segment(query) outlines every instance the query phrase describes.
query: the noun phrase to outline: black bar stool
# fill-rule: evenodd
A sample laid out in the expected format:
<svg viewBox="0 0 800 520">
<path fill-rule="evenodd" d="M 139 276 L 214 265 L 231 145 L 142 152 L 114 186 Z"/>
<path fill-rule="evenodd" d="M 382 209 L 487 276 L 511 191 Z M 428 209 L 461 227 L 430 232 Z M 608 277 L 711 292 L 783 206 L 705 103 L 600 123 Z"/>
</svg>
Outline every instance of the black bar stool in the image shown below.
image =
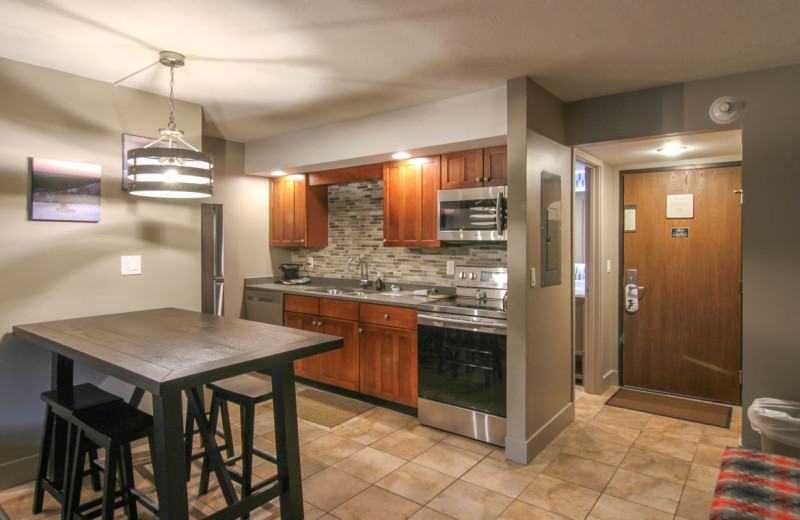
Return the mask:
<svg viewBox="0 0 800 520">
<path fill-rule="evenodd" d="M 63 507 L 67 484 L 65 477 L 66 461 L 72 451 L 70 431 L 63 445 L 56 447 L 54 436 L 57 421 L 63 421 L 70 426 L 74 412 L 112 403 L 123 402 L 122 398 L 105 391 L 88 382 L 71 387 L 41 393 L 41 398 L 46 404 L 45 416 L 35 483 L 33 503 L 33 515 L 42 512 L 44 492 L 48 491 Z M 89 469 L 91 473 L 93 489 L 97 492 L 100 488 L 99 469 L 94 462 L 97 458 L 97 448 L 91 448 L 91 460 Z M 51 455 L 60 451 L 64 453 L 64 458 L 56 460 L 54 456 L 51 464 Z"/>
<path fill-rule="evenodd" d="M 255 405 L 272 399 L 271 383 L 246 374 L 218 381 L 207 385 L 212 391 L 212 398 L 210 416 L 210 427 L 216 431 L 219 414 L 228 415 L 228 402 L 239 405 L 241 421 L 241 454 L 236 456 L 228 452 L 228 456 L 224 461 L 233 480 L 241 485 L 241 495 L 244 497 L 274 481 L 276 477 L 264 480 L 253 486 L 252 481 L 253 455 L 277 465 L 276 457 L 254 446 Z M 210 471 L 209 460 L 206 454 L 203 459 L 199 494 L 207 494 Z M 231 467 L 240 460 L 243 469 L 239 472 Z"/>
<path fill-rule="evenodd" d="M 74 518 L 89 519 L 100 515 L 103 520 L 113 520 L 115 508 L 124 507 L 130 520 L 138 519 L 136 506 L 138 502 L 157 515 L 158 507 L 154 502 L 135 488 L 131 444 L 139 439 L 147 438 L 152 453 L 153 420 L 150 415 L 125 402 L 117 402 L 74 412 L 72 419 L 76 434 L 74 454 L 69 466 L 68 488 L 63 518 L 70 520 Z M 92 446 L 98 446 L 105 449 L 106 455 L 102 498 L 80 503 L 82 483 L 84 473 L 80 471 Z M 120 491 L 116 490 L 116 478 L 118 471 L 120 475 Z"/>
</svg>

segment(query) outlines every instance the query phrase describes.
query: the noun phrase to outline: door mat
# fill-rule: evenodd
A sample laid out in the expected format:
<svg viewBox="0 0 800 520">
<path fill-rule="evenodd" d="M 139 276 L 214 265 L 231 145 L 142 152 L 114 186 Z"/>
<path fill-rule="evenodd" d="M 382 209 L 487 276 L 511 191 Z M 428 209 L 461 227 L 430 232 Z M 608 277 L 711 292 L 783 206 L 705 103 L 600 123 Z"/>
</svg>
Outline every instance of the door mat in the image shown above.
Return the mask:
<svg viewBox="0 0 800 520">
<path fill-rule="evenodd" d="M 336 426 L 373 408 L 373 405 L 353 399 L 314 389 L 307 389 L 298 393 L 296 398 L 298 418 L 330 428 Z"/>
<path fill-rule="evenodd" d="M 607 405 L 664 416 L 729 429 L 732 411 L 731 407 L 649 392 L 621 388 L 610 398 L 604 403 Z"/>
</svg>

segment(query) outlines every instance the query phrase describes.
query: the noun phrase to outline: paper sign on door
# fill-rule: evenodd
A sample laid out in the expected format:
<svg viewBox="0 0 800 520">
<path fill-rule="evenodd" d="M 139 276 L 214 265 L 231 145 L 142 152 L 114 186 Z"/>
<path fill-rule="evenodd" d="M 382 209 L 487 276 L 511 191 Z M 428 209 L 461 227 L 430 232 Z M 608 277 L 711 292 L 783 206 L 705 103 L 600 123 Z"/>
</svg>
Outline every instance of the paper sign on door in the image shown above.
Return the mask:
<svg viewBox="0 0 800 520">
<path fill-rule="evenodd" d="M 693 194 L 680 194 L 676 195 L 667 195 L 666 208 L 666 218 L 671 219 L 688 219 L 693 218 Z"/>
</svg>

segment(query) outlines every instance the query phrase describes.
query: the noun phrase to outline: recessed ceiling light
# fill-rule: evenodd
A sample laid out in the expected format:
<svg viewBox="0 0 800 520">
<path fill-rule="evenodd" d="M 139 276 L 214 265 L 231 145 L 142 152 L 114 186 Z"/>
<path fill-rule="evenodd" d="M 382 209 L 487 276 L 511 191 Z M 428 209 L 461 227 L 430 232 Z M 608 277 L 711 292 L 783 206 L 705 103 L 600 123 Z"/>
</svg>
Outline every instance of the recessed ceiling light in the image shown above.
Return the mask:
<svg viewBox="0 0 800 520">
<path fill-rule="evenodd" d="M 403 151 L 402 151 L 392 154 L 393 159 L 407 159 L 411 157 L 410 153 Z"/>
<path fill-rule="evenodd" d="M 272 171 L 270 174 L 270 176 L 275 177 L 286 176 L 287 174 L 286 172 L 279 170 L 275 170 L 277 171 Z"/>
<path fill-rule="evenodd" d="M 664 155 L 673 156 L 678 155 L 682 153 L 687 150 L 687 147 L 674 143 L 668 143 L 655 151 Z"/>
</svg>

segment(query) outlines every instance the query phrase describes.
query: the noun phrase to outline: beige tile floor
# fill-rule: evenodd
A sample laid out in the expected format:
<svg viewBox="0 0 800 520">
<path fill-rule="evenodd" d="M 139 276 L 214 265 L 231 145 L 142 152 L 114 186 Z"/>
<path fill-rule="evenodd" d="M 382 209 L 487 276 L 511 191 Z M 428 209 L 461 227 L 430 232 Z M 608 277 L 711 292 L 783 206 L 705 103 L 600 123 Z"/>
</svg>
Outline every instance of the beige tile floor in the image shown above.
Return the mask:
<svg viewBox="0 0 800 520">
<path fill-rule="evenodd" d="M 576 420 L 527 466 L 506 461 L 503 449 L 422 426 L 415 418 L 378 407 L 331 429 L 301 420 L 299 424 L 306 519 L 313 520 L 565 520 L 707 520 L 717 471 L 725 445 L 738 445 L 741 428 L 741 408 L 734 408 L 732 428 L 728 430 L 605 406 L 606 396 L 587 395 L 577 388 Z M 49 497 L 43 514 L 31 515 L 32 483 L 0 492 L 0 502 L 12 520 L 57 518 L 61 509 Z M 216 487 L 206 496 L 197 496 L 198 462 L 188 487 L 193 518 L 200 518 L 225 505 Z M 261 406 L 257 423 L 257 445 L 269 450 L 273 443 L 271 410 Z M 153 494 L 148 451 L 141 447 L 136 454 L 138 487 Z M 250 515 L 255 520 L 279 518 L 279 507 L 269 504 Z M 258 464 L 254 472 L 262 478 L 275 473 L 270 463 Z M 152 518 L 140 509 L 140 518 Z"/>
</svg>

